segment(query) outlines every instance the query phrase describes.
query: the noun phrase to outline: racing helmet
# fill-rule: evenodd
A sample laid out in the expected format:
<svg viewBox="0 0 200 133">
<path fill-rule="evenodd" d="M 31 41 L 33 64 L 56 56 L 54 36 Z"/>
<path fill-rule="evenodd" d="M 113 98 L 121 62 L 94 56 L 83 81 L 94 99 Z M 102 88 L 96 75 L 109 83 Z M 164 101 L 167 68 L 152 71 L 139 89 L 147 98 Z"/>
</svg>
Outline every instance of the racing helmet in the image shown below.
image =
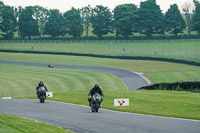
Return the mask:
<svg viewBox="0 0 200 133">
<path fill-rule="evenodd" d="M 99 88 L 99 85 L 97 84 L 96 83 L 94 87 L 96 88 Z"/>
<path fill-rule="evenodd" d="M 40 86 L 44 86 L 44 85 L 43 81 L 40 81 L 38 85 Z"/>
</svg>

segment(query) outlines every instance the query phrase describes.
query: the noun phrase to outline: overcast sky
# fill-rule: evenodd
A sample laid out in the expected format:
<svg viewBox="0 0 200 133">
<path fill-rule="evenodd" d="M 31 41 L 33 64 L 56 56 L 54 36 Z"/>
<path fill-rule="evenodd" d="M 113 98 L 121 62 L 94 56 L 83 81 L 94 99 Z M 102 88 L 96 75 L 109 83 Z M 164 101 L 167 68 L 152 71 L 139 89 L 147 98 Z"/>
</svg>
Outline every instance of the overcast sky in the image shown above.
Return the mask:
<svg viewBox="0 0 200 133">
<path fill-rule="evenodd" d="M 72 7 L 77 8 L 81 8 L 85 6 L 90 5 L 91 7 L 95 7 L 97 5 L 107 6 L 109 9 L 113 10 L 115 6 L 122 4 L 128 3 L 132 3 L 138 6 L 139 7 L 141 1 L 146 1 L 144 0 L 0 0 L 4 2 L 4 4 L 17 7 L 20 6 L 24 7 L 29 6 L 39 5 L 43 7 L 45 7 L 49 9 L 58 9 L 62 12 L 64 12 L 71 9 Z M 170 5 L 175 4 L 177 4 L 179 8 L 180 11 L 181 9 L 181 5 L 182 5 L 187 2 L 191 2 L 191 4 L 193 0 L 156 0 L 158 4 L 163 12 L 164 13 L 169 9 Z"/>
</svg>

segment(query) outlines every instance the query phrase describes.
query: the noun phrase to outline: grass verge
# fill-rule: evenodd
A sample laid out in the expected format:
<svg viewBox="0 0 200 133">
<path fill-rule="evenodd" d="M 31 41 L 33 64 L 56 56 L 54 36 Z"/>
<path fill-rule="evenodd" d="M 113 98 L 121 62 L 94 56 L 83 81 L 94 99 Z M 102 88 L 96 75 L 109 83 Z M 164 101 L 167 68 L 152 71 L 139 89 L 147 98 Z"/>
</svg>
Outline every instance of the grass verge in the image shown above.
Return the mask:
<svg viewBox="0 0 200 133">
<path fill-rule="evenodd" d="M 42 133 L 46 132 L 51 133 L 72 133 L 72 132 L 50 125 L 40 122 L 38 122 L 31 120 L 11 115 L 0 114 L 0 132 L 3 133 Z"/>
<path fill-rule="evenodd" d="M 74 70 L 66 69 L 62 69 L 41 68 L 34 67 L 20 66 L 1 64 L 0 65 L 0 85 L 1 83 L 0 90 L 0 97 L 3 97 L 10 96 L 13 98 L 25 96 L 35 96 L 35 89 L 38 83 L 42 80 L 50 91 L 57 92 L 79 91 L 89 91 L 89 89 L 93 87 L 95 83 L 99 83 L 104 90 L 127 90 L 125 86 L 120 79 L 118 79 L 115 75 L 100 72 L 92 71 Z"/>
<path fill-rule="evenodd" d="M 36 62 L 54 64 L 60 64 L 77 65 L 94 66 L 98 66 L 111 67 L 124 69 L 128 70 L 133 71 L 144 73 L 144 77 L 145 76 L 151 80 L 152 84 L 157 83 L 164 83 L 177 82 L 178 80 L 191 81 L 200 81 L 200 67 L 196 66 L 187 65 L 174 63 L 165 62 L 157 61 L 132 60 L 113 59 L 86 57 L 71 56 L 57 55 L 41 55 L 33 54 L 11 53 L 0 53 L 0 60 L 22 61 L 29 62 Z"/>
<path fill-rule="evenodd" d="M 174 117 L 200 120 L 200 94 L 198 93 L 194 93 L 182 91 L 172 91 L 150 90 L 138 90 L 136 91 L 104 91 L 105 96 L 101 106 L 102 106 L 102 108 L 114 110 L 119 111 L 135 113 L 146 114 L 161 116 Z M 48 98 L 48 100 L 50 100 L 64 102 L 77 104 L 84 105 L 88 106 L 87 95 L 88 91 L 68 91 L 70 92 L 60 93 L 54 93 L 54 97 L 52 98 Z M 118 99 L 116 98 L 129 98 L 129 102 L 130 104 L 129 106 L 117 107 L 114 106 L 114 99 Z M 25 97 L 28 98 L 36 98 L 34 97 Z"/>
<path fill-rule="evenodd" d="M 200 50 L 199 41 L 187 40 L 153 40 L 145 41 L 135 40 L 137 41 L 123 40 L 119 41 L 115 40 L 100 40 L 92 41 L 94 40 L 88 41 L 81 40 L 79 41 L 62 41 L 58 40 L 50 41 L 49 40 L 43 41 L 38 40 L 34 41 L 30 41 L 28 44 L 28 41 L 23 41 L 16 43 L 15 42 L 15 41 L 0 43 L 0 50 L 15 50 L 34 51 L 57 52 L 75 53 L 90 54 L 100 55 L 123 56 L 131 56 L 154 57 L 165 58 L 180 59 L 192 61 L 200 62 Z"/>
<path fill-rule="evenodd" d="M 103 89 L 105 94 L 105 98 L 102 105 L 103 108 L 122 111 L 163 116 L 177 117 L 193 119 L 200 119 L 200 93 L 165 91 L 149 91 L 145 90 L 133 91 L 127 91 L 126 89 L 120 80 L 114 76 L 110 74 L 85 71 L 50 68 L 39 68 L 19 66 L 7 65 L 1 64 L 0 67 L 1 78 L 0 94 L 9 94 L 17 98 L 23 97 L 30 98 L 36 98 L 35 89 L 36 84 L 42 79 L 50 90 L 54 92 L 54 98 L 48 100 L 60 101 L 84 105 L 88 105 L 87 96 L 89 89 L 93 86 L 95 82 L 98 82 Z M 188 65 L 177 64 L 173 63 L 145 61 L 124 60 L 95 58 L 84 57 L 45 55 L 19 54 L 5 53 L 1 53 L 0 60 L 11 60 L 22 61 L 64 64 L 104 66 L 121 68 L 131 70 L 138 70 L 138 72 L 144 72 L 147 74 L 155 73 L 154 74 L 164 78 L 173 78 L 177 80 L 176 75 L 180 75 L 181 78 L 186 77 L 199 75 L 200 68 Z M 130 98 L 130 106 L 126 107 L 114 107 L 113 102 L 114 98 Z M 169 73 L 175 73 L 175 75 L 171 74 L 170 76 L 166 75 Z"/>
</svg>

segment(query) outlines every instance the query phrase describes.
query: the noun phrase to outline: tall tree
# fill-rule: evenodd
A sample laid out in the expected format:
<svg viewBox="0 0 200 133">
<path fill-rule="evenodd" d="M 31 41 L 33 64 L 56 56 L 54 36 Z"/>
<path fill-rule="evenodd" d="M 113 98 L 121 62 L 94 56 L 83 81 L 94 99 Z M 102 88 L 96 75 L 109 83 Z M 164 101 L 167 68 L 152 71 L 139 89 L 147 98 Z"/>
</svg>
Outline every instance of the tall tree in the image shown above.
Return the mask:
<svg viewBox="0 0 200 133">
<path fill-rule="evenodd" d="M 4 37 L 5 38 L 13 38 L 14 32 L 16 32 L 17 28 L 17 22 L 15 14 L 15 9 L 12 7 L 8 6 L 4 6 L 2 9 L 2 15 L 0 23 L 1 27 L 0 28 L 2 32 L 5 32 L 2 34 Z"/>
<path fill-rule="evenodd" d="M 193 30 L 199 33 L 200 35 L 200 2 L 199 2 L 195 0 L 194 1 L 195 7 L 194 14 L 192 20 L 192 26 Z"/>
<path fill-rule="evenodd" d="M 182 10 L 184 13 L 185 21 L 188 35 L 191 35 L 192 25 L 192 17 L 194 8 L 192 4 L 189 2 L 187 2 L 182 5 Z"/>
<path fill-rule="evenodd" d="M 44 31 L 44 26 L 47 21 L 47 19 L 49 15 L 49 10 L 40 6 L 33 6 L 33 17 L 37 20 L 39 28 L 40 38 L 43 33 Z"/>
<path fill-rule="evenodd" d="M 27 35 L 30 40 L 32 36 L 38 36 L 39 34 L 39 29 L 37 20 L 33 18 L 33 11 L 31 6 L 26 7 L 25 9 L 21 9 L 19 13 L 19 30 L 20 36 L 24 38 L 24 36 L 25 38 Z"/>
<path fill-rule="evenodd" d="M 58 11 L 60 10 L 52 9 L 54 10 L 50 10 L 50 14 L 48 18 L 47 17 L 47 22 L 45 24 L 44 30 L 44 34 L 51 35 L 53 38 L 57 36 L 62 36 L 60 35 L 64 36 L 66 34 L 66 30 L 64 26 L 65 23 L 63 15 Z"/>
<path fill-rule="evenodd" d="M 91 19 L 92 26 L 93 30 L 92 32 L 99 37 L 102 37 L 103 35 L 107 35 L 108 33 L 113 32 L 112 23 L 112 15 L 108 8 L 106 7 L 101 6 L 103 5 L 98 5 L 93 9 L 93 13 Z"/>
<path fill-rule="evenodd" d="M 4 8 L 4 4 L 1 0 L 0 3 L 0 29 L 1 31 L 1 27 L 2 17 L 2 9 Z"/>
<path fill-rule="evenodd" d="M 138 16 L 138 11 L 137 7 L 133 4 L 122 4 L 124 5 L 119 5 L 115 7 L 113 12 L 114 14 L 114 22 L 113 20 L 114 27 L 116 31 L 116 36 L 121 35 L 125 37 L 129 37 L 128 36 L 133 34 L 134 31 L 137 31 L 138 23 L 138 21 L 137 21 L 139 17 Z"/>
<path fill-rule="evenodd" d="M 88 6 L 84 7 L 80 10 L 81 12 L 81 16 L 84 27 L 84 31 L 85 31 L 87 38 L 88 36 L 89 29 L 91 25 L 92 8 L 91 8 L 89 4 Z"/>
<path fill-rule="evenodd" d="M 80 10 L 73 8 L 72 9 L 64 13 L 64 15 L 66 26 L 68 30 L 69 35 L 72 35 L 74 38 L 79 37 L 81 36 L 83 32 L 83 28 L 82 21 L 80 14 Z"/>
<path fill-rule="evenodd" d="M 176 37 L 178 33 L 183 33 L 183 31 L 185 28 L 186 27 L 185 22 L 179 10 L 177 5 L 175 4 L 173 4 L 173 6 L 172 4 L 166 13 L 165 16 L 166 24 L 165 22 L 166 27 L 166 31 L 170 31 L 170 34 L 175 34 Z"/>
<path fill-rule="evenodd" d="M 144 34 L 150 37 L 154 34 L 162 34 L 164 33 L 165 25 L 164 26 L 165 22 L 164 15 L 162 13 L 159 6 L 157 5 L 155 0 L 148 0 L 140 3 L 139 16 L 139 20 L 140 34 Z"/>
</svg>

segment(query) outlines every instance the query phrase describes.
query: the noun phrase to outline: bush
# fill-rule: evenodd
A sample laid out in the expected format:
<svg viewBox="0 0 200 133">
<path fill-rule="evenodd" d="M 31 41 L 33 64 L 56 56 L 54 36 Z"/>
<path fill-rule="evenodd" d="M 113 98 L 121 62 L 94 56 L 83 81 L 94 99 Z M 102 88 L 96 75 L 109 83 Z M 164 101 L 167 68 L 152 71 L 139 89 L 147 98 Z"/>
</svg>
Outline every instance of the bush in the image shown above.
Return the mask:
<svg viewBox="0 0 200 133">
<path fill-rule="evenodd" d="M 200 93 L 200 82 L 179 82 L 177 83 L 160 83 L 152 85 L 139 88 L 139 89 L 154 90 L 165 90 L 180 91 L 188 91 Z"/>
</svg>

